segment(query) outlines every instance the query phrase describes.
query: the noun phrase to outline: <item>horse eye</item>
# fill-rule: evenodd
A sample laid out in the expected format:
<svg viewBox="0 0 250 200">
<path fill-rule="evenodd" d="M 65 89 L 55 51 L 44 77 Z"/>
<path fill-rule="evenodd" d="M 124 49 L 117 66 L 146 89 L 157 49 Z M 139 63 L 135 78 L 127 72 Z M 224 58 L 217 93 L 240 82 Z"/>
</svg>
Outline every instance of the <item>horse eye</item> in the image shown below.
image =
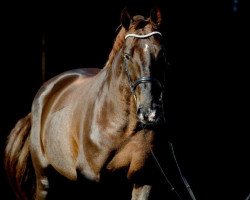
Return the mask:
<svg viewBox="0 0 250 200">
<path fill-rule="evenodd" d="M 130 55 L 129 54 L 125 54 L 124 57 L 127 61 L 128 60 L 130 59 Z"/>
<path fill-rule="evenodd" d="M 159 53 L 157 57 L 158 62 L 164 62 L 166 58 L 165 52 L 163 51 Z"/>
<path fill-rule="evenodd" d="M 158 59 L 159 59 L 163 58 L 165 54 L 164 55 L 164 51 L 160 51 L 158 55 Z"/>
</svg>

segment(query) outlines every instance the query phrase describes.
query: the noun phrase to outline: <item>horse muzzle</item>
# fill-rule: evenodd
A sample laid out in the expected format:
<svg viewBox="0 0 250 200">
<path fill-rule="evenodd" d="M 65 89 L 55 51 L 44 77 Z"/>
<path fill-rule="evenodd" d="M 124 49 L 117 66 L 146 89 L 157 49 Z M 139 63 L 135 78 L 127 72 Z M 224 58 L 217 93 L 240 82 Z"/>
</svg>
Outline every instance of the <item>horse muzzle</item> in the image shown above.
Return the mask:
<svg viewBox="0 0 250 200">
<path fill-rule="evenodd" d="M 144 107 L 140 106 L 137 111 L 137 115 L 140 122 L 145 125 L 150 124 L 155 124 L 160 120 L 161 116 L 161 111 L 160 106 L 148 107 Z"/>
</svg>

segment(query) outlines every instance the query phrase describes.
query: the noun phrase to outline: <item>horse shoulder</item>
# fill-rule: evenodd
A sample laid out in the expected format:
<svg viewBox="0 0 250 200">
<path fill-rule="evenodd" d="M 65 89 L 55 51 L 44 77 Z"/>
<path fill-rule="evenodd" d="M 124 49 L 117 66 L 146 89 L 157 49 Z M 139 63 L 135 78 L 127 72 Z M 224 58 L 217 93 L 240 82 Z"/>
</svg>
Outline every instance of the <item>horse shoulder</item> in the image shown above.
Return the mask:
<svg viewBox="0 0 250 200">
<path fill-rule="evenodd" d="M 70 179 L 76 179 L 76 172 L 75 165 L 78 151 L 77 148 L 77 131 L 74 126 L 74 115 L 73 110 L 79 91 L 79 87 L 81 87 L 96 74 L 98 73 L 99 69 L 77 69 L 64 73 L 53 78 L 44 84 L 38 92 L 33 102 L 32 109 L 32 118 L 31 141 L 31 148 L 33 156 L 44 169 L 49 165 L 51 165 L 62 174 Z"/>
</svg>

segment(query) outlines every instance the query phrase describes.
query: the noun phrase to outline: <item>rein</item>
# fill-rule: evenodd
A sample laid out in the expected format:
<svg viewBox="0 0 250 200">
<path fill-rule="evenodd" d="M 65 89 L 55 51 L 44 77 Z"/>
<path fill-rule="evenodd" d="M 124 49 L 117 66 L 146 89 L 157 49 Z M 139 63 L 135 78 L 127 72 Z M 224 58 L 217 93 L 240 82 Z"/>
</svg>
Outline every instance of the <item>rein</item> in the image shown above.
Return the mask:
<svg viewBox="0 0 250 200">
<path fill-rule="evenodd" d="M 178 170 L 180 176 L 190 196 L 192 200 L 196 200 L 195 196 L 189 184 L 186 179 L 182 173 L 182 172 L 176 158 L 173 147 L 173 144 L 169 141 L 168 143 L 171 150 L 172 155 Z M 174 192 L 179 200 L 183 200 L 180 195 L 175 189 L 173 185 L 168 178 L 165 171 L 163 169 L 157 158 L 152 149 L 151 147 L 150 149 L 151 153 L 160 171 L 171 188 L 170 190 Z M 248 197 L 249 198 L 250 194 Z M 248 200 L 247 198 L 246 200 Z M 144 131 L 145 133 L 145 130 Z"/>
<path fill-rule="evenodd" d="M 162 96 L 163 91 L 163 87 L 160 81 L 152 77 L 147 77 L 143 76 L 137 79 L 136 81 L 132 82 L 132 81 L 128 68 L 126 60 L 131 57 L 129 53 L 124 53 L 123 58 L 124 62 L 123 63 L 123 65 L 127 75 L 130 88 L 131 92 L 134 97 L 136 103 L 136 97 L 135 93 L 136 87 L 140 84 L 150 82 L 155 82 L 161 89 L 161 100 L 163 112 L 164 112 Z M 177 167 L 179 174 L 192 200 L 196 200 L 191 188 L 186 179 L 183 175 L 180 168 L 175 155 L 173 145 L 169 140 L 169 145 L 172 155 L 173 158 Z M 176 195 L 179 200 L 183 200 L 182 199 L 180 195 L 175 189 L 172 183 L 171 183 L 162 167 L 153 151 L 154 150 L 150 147 L 151 154 L 156 163 L 157 166 L 167 182 L 171 189 Z M 128 34 L 125 36 L 125 40 L 130 37 L 133 37 L 142 39 L 147 38 L 153 35 L 158 35 L 162 36 L 161 32 L 155 31 L 144 35 L 132 34 Z M 145 126 L 143 129 L 145 134 Z M 164 116 L 164 122 L 166 121 Z"/>
</svg>

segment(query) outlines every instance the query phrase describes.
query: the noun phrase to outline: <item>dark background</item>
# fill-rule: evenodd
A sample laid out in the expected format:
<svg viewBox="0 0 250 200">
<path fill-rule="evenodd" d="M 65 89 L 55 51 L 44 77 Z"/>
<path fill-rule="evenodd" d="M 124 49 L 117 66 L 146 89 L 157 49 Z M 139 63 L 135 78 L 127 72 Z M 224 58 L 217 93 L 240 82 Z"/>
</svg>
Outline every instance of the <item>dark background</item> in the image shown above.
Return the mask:
<svg viewBox="0 0 250 200">
<path fill-rule="evenodd" d="M 164 30 L 166 37 L 169 63 L 171 68 L 169 72 L 169 99 L 168 104 L 169 125 L 174 137 L 176 153 L 181 167 L 191 186 L 198 200 L 225 199 L 243 200 L 250 192 L 249 140 L 246 138 L 249 133 L 247 105 L 249 101 L 248 97 L 249 89 L 248 85 L 249 79 L 247 71 L 249 64 L 246 58 L 247 40 L 246 6 L 242 0 L 215 1 L 207 0 L 200 1 L 196 0 L 145 1 L 104 1 L 93 1 L 75 4 L 71 2 L 52 4 L 42 2 L 35 4 L 12 4 L 0 6 L 4 13 L 1 20 L 1 94 L 0 128 L 1 166 L 1 199 L 13 199 L 13 195 L 5 178 L 2 163 L 3 153 L 6 138 L 16 121 L 28 113 L 35 94 L 43 82 L 41 66 L 42 37 L 45 37 L 46 61 L 46 80 L 59 73 L 69 69 L 84 67 L 103 67 L 110 51 L 116 34 L 115 30 L 119 25 L 120 12 L 126 6 L 135 12 L 147 13 L 152 5 L 159 5 L 164 15 Z"/>
</svg>

